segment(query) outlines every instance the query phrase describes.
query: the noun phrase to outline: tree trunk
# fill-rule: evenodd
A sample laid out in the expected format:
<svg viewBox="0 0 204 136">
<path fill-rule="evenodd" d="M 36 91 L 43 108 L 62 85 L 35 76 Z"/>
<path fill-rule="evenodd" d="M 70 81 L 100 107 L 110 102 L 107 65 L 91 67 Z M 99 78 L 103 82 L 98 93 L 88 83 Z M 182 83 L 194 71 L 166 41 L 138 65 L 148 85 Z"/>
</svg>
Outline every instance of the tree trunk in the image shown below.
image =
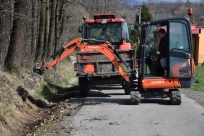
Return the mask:
<svg viewBox="0 0 204 136">
<path fill-rule="evenodd" d="M 49 32 L 50 18 L 50 7 L 49 6 L 50 2 L 49 1 L 51 0 L 46 0 L 46 7 L 45 22 L 45 27 L 44 40 L 44 44 L 42 58 L 43 60 L 48 57 L 48 53 L 47 55 L 48 51 L 47 53 L 48 47 L 48 40 Z"/>
<path fill-rule="evenodd" d="M 62 43 L 62 38 L 65 32 L 66 17 L 65 9 L 66 5 L 65 0 L 62 0 L 61 3 L 62 3 L 60 7 L 62 8 L 60 8 L 60 12 L 59 15 L 60 13 L 59 19 L 60 27 L 59 32 L 59 36 L 58 41 L 59 39 L 58 48 L 61 48 L 63 46 Z"/>
<path fill-rule="evenodd" d="M 14 19 L 13 24 L 12 30 L 10 43 L 9 47 L 8 52 L 5 63 L 5 68 L 10 71 L 18 74 L 19 78 L 21 75 L 21 66 L 23 58 L 24 50 L 25 46 L 26 32 L 26 16 L 28 8 L 28 1 L 26 0 L 16 0 L 15 4 L 14 5 L 14 11 L 16 15 Z"/>
<path fill-rule="evenodd" d="M 56 52 L 59 48 L 58 49 L 59 41 L 59 34 L 60 22 L 59 24 L 60 18 L 59 20 L 60 16 L 59 13 L 60 15 L 60 7 L 61 3 L 60 5 L 61 1 L 62 0 L 57 0 L 56 12 L 55 15 L 56 15 L 55 20 L 55 26 L 56 24 L 55 31 L 55 43 L 54 52 Z"/>
<path fill-rule="evenodd" d="M 54 51 L 54 43 L 55 29 L 55 22 L 56 16 L 55 18 L 56 14 L 56 11 L 55 13 L 56 9 L 56 6 L 57 0 L 52 0 L 51 14 L 50 21 L 50 28 L 48 40 L 48 48 L 47 52 L 48 56 L 52 54 Z"/>
<path fill-rule="evenodd" d="M 1 3 L 2 5 L 0 7 L 0 13 L 1 11 L 0 20 L 0 33 L 1 31 L 0 36 L 0 71 L 3 71 L 4 69 L 5 61 L 8 51 L 9 44 L 10 40 L 11 29 L 9 29 L 13 27 L 12 26 L 13 23 L 11 18 L 12 18 L 14 8 L 13 7 L 13 0 L 10 0 L 10 4 L 5 4 L 6 2 L 8 3 L 8 0 L 2 0 Z"/>
<path fill-rule="evenodd" d="M 62 44 L 61 38 L 62 40 L 61 36 L 62 38 L 62 25 L 64 24 L 62 24 L 65 12 L 65 4 L 64 0 L 57 0 L 56 14 L 55 21 L 55 26 L 56 24 L 55 31 L 55 39 L 56 37 L 55 42 L 55 51 L 59 49 L 60 47 L 61 49 L 61 42 Z"/>
<path fill-rule="evenodd" d="M 44 40 L 45 26 L 46 16 L 45 17 L 46 10 L 46 0 L 40 0 L 42 1 L 41 3 L 42 7 L 41 5 L 40 18 L 40 24 L 39 28 L 38 43 L 36 48 L 35 61 L 35 62 L 39 62 L 37 61 L 41 62 L 43 60 L 42 57 L 43 52 Z"/>
<path fill-rule="evenodd" d="M 31 39 L 31 51 L 30 49 L 31 53 L 30 51 L 31 57 L 31 62 L 32 64 L 35 59 L 36 50 L 37 42 L 37 37 L 38 23 L 38 19 L 37 14 L 38 16 L 38 9 L 39 11 L 38 7 L 39 5 L 38 0 L 32 0 L 32 7 L 31 5 L 32 9 L 32 19 L 31 26 L 32 24 L 31 29 L 32 36 Z M 33 64 L 30 65 L 33 66 Z"/>
</svg>

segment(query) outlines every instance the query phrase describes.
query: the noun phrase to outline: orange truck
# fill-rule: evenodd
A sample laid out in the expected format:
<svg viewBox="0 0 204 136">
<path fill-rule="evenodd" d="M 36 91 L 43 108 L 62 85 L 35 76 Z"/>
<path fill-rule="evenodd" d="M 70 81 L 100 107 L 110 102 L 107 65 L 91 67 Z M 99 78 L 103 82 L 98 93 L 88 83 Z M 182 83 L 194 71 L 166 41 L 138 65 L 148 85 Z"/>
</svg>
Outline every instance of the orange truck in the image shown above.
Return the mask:
<svg viewBox="0 0 204 136">
<path fill-rule="evenodd" d="M 122 18 L 116 18 L 114 14 L 95 14 L 93 19 L 86 19 L 84 16 L 84 24 L 79 28 L 79 32 L 81 32 L 81 36 L 83 39 L 87 39 L 86 43 L 86 50 L 81 46 L 76 53 L 76 61 L 75 68 L 79 81 L 79 91 L 81 95 L 86 96 L 92 86 L 97 85 L 102 85 L 107 84 L 111 85 L 116 84 L 122 85 L 124 89 L 125 94 L 130 94 L 132 84 L 135 77 L 136 63 L 135 65 L 136 59 L 135 50 L 131 46 L 130 42 L 127 22 Z M 126 81 L 120 73 L 121 69 L 125 72 L 129 78 L 129 81 Z M 101 45 L 107 42 L 112 45 L 109 47 L 105 50 Z M 116 60 L 120 63 L 116 66 L 114 65 Z M 112 49 L 112 52 L 107 51 Z M 98 48 L 102 47 L 101 49 Z"/>
<path fill-rule="evenodd" d="M 87 20 L 84 16 L 84 22 L 82 26 L 80 26 L 78 31 L 81 33 L 81 38 L 74 39 L 66 44 L 65 46 L 49 57 L 44 61 L 41 68 L 34 68 L 34 72 L 41 74 L 43 73 L 44 67 L 49 68 L 54 66 L 55 64 L 69 55 L 76 50 L 76 62 L 74 65 L 74 69 L 78 78 L 79 92 L 81 96 L 87 96 L 89 91 L 93 86 L 98 85 L 102 85 L 106 84 L 111 85 L 116 84 L 121 85 L 124 89 L 125 94 L 130 94 L 133 85 L 133 81 L 136 77 L 136 59 L 135 50 L 131 46 L 130 42 L 127 22 L 122 18 L 116 18 L 114 14 L 96 14 L 93 19 Z"/>
</svg>

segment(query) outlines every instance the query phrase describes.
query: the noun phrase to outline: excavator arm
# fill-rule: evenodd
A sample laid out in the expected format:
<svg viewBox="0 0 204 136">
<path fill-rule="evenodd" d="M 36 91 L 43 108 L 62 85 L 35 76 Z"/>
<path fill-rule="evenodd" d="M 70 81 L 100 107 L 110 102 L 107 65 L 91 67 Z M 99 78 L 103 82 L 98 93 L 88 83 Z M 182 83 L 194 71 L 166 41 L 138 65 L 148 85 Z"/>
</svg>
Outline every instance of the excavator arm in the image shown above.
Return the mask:
<svg viewBox="0 0 204 136">
<path fill-rule="evenodd" d="M 121 66 L 117 59 L 117 58 L 119 59 L 128 67 L 124 60 L 122 59 L 112 45 L 112 44 L 106 41 L 107 42 L 102 43 L 104 44 L 96 45 L 90 45 L 92 46 L 86 45 L 81 45 L 81 47 L 79 48 L 86 50 L 90 49 L 88 48 L 93 48 L 93 50 L 100 52 L 109 58 L 109 59 L 119 72 L 127 82 L 130 82 L 130 80 L 126 73 Z M 86 40 L 85 38 L 84 40 Z"/>
<path fill-rule="evenodd" d="M 109 58 L 109 59 L 119 72 L 122 76 L 127 82 L 130 82 L 130 80 L 128 76 L 121 66 L 119 62 L 118 63 L 118 59 L 120 60 L 128 67 L 124 60 L 123 60 L 112 45 L 112 44 L 106 41 L 97 41 L 103 43 L 101 44 L 87 45 L 86 42 L 90 41 L 87 39 L 77 38 L 69 42 L 63 47 L 55 53 L 49 57 L 42 63 L 42 67 L 34 67 L 33 71 L 39 74 L 42 74 L 45 68 L 49 69 L 55 65 L 60 61 L 71 54 L 71 53 L 80 48 L 80 50 L 90 50 L 90 48 L 94 50 L 92 51 L 96 51 L 100 52 Z M 50 59 L 53 59 L 51 62 Z"/>
<path fill-rule="evenodd" d="M 78 49 L 79 46 L 80 48 L 81 42 L 81 38 L 77 38 L 69 42 L 63 47 L 55 53 L 49 57 L 43 62 L 42 66 L 47 68 L 48 69 L 52 67 L 58 63 L 58 62 L 62 60 L 66 57 L 68 56 L 77 49 Z M 55 59 L 50 62 L 49 61 L 49 60 L 51 59 Z"/>
</svg>

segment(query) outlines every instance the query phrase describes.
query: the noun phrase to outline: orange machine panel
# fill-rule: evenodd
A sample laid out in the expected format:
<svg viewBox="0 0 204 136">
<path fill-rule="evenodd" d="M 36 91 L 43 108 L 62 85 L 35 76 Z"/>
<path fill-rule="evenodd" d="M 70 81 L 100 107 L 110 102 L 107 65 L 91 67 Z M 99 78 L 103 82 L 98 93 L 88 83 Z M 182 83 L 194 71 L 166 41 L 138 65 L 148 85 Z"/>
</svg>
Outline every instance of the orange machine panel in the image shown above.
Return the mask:
<svg viewBox="0 0 204 136">
<path fill-rule="evenodd" d="M 89 73 L 90 72 L 94 73 L 96 71 L 94 65 L 95 64 L 90 63 L 86 64 L 86 65 L 84 69 L 84 73 Z"/>
<path fill-rule="evenodd" d="M 155 79 L 156 78 L 152 79 L 145 79 L 141 81 L 141 87 L 147 89 L 151 89 L 149 88 L 154 89 L 155 89 L 162 88 L 160 89 L 169 88 L 177 88 L 181 87 L 180 83 L 178 78 L 159 78 Z"/>
</svg>

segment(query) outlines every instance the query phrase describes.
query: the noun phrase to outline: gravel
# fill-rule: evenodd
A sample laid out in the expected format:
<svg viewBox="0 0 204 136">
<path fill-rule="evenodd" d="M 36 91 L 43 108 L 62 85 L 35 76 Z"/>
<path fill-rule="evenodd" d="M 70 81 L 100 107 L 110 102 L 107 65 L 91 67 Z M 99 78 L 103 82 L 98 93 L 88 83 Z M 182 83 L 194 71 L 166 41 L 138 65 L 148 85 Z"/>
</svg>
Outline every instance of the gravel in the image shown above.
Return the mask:
<svg viewBox="0 0 204 136">
<path fill-rule="evenodd" d="M 204 107 L 204 92 L 200 92 L 191 90 L 181 90 L 180 89 L 181 93 L 185 94 L 185 96 L 194 100 L 198 103 L 203 107 Z"/>
</svg>

